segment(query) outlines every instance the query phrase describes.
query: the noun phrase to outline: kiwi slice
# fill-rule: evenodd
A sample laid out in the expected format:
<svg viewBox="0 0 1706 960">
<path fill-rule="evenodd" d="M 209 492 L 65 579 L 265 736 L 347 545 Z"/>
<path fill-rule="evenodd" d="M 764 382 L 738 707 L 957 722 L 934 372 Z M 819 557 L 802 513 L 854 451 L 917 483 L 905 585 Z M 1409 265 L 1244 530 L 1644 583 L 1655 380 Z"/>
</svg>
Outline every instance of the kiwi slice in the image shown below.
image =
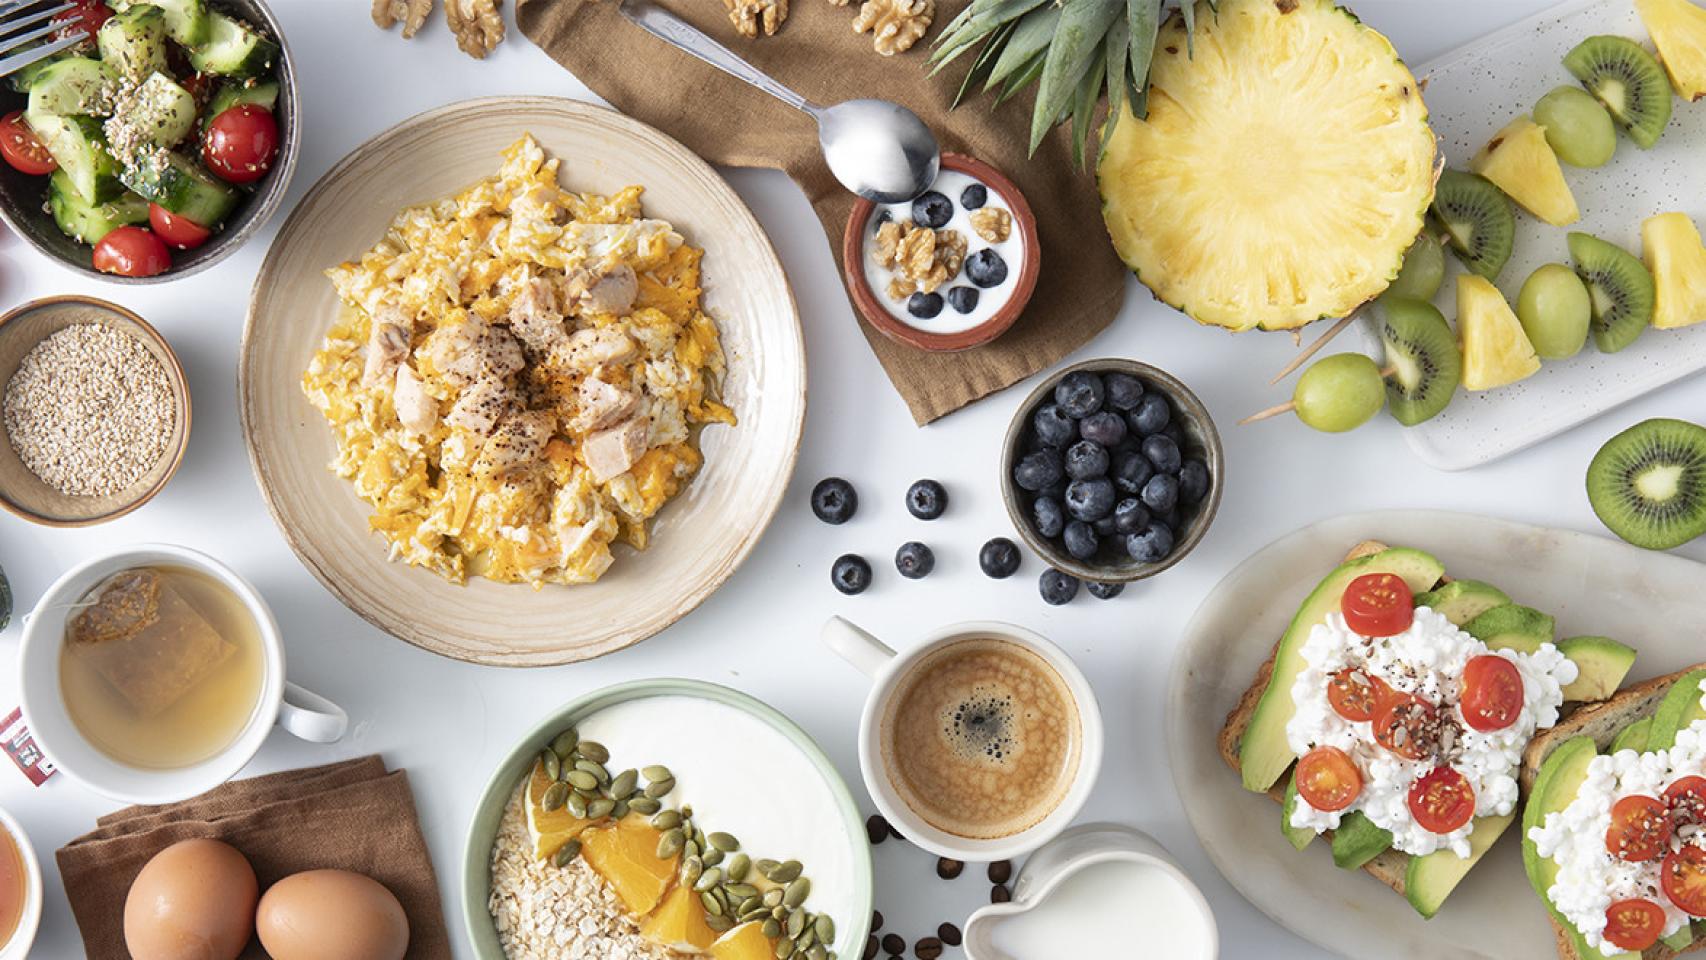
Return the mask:
<svg viewBox="0 0 1706 960">
<path fill-rule="evenodd" d="M 1381 298 L 1374 309 L 1380 337 L 1385 349 L 1385 364 L 1395 369 L 1386 384 L 1389 410 L 1402 425 L 1412 426 L 1432 418 L 1447 406 L 1461 380 L 1461 355 L 1457 339 L 1440 311 L 1428 302 L 1399 298 Z"/>
<path fill-rule="evenodd" d="M 1563 64 L 1606 108 L 1632 141 L 1642 148 L 1652 147 L 1667 125 L 1672 111 L 1672 86 L 1657 59 L 1635 41 L 1622 36 L 1599 35 L 1587 38 L 1565 55 Z"/>
<path fill-rule="evenodd" d="M 1592 508 L 1610 530 L 1629 543 L 1649 549 L 1671 549 L 1706 533 L 1706 427 L 1683 421 L 1659 418 L 1646 420 L 1613 437 L 1598 451 L 1588 467 L 1586 486 Z"/>
<path fill-rule="evenodd" d="M 1655 299 L 1654 281 L 1642 262 L 1619 247 L 1586 233 L 1572 231 L 1568 236 L 1568 245 L 1576 271 L 1586 286 L 1590 296 L 1593 338 L 1601 352 L 1614 353 L 1630 345 L 1650 325 Z"/>
<path fill-rule="evenodd" d="M 1511 255 L 1515 226 L 1515 214 L 1510 200 L 1492 183 L 1479 175 L 1448 169 L 1443 171 L 1437 183 L 1431 210 L 1454 253 L 1467 269 L 1490 280 L 1495 279 Z"/>
</svg>

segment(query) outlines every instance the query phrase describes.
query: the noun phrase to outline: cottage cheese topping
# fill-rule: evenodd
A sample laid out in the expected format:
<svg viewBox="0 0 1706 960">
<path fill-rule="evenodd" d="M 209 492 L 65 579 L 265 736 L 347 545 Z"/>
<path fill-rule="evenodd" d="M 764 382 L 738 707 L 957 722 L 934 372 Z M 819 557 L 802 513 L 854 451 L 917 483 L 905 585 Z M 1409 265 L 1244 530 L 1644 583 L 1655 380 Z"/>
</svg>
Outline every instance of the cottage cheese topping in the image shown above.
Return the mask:
<svg viewBox="0 0 1706 960">
<path fill-rule="evenodd" d="M 1491 649 L 1428 607 L 1417 607 L 1412 624 L 1403 632 L 1386 638 L 1366 638 L 1352 631 L 1337 612 L 1312 630 L 1301 651 L 1306 664 L 1291 690 L 1297 711 L 1286 727 L 1289 747 L 1300 756 L 1319 746 L 1335 746 L 1351 756 L 1364 777 L 1363 791 L 1346 811 L 1318 811 L 1299 795 L 1291 816 L 1291 826 L 1319 831 L 1337 828 L 1345 814 L 1357 809 L 1392 834 L 1395 849 L 1420 857 L 1443 847 L 1467 858 L 1474 821 L 1446 834 L 1434 833 L 1417 824 L 1407 805 L 1410 784 L 1439 765 L 1437 759 L 1407 760 L 1375 742 L 1370 721 L 1347 721 L 1334 710 L 1326 695 L 1331 674 L 1348 667 L 1361 667 L 1396 690 L 1423 697 L 1457 722 L 1443 758 L 1474 788 L 1477 817 L 1511 814 L 1520 795 L 1516 776 L 1523 749 L 1536 730 L 1556 724 L 1564 686 L 1576 679 L 1577 667 L 1548 642 L 1532 655 Z M 1458 706 L 1459 680 L 1469 659 L 1491 652 L 1514 663 L 1525 688 L 1523 707 L 1515 722 L 1500 730 L 1483 733 L 1466 726 Z"/>
</svg>

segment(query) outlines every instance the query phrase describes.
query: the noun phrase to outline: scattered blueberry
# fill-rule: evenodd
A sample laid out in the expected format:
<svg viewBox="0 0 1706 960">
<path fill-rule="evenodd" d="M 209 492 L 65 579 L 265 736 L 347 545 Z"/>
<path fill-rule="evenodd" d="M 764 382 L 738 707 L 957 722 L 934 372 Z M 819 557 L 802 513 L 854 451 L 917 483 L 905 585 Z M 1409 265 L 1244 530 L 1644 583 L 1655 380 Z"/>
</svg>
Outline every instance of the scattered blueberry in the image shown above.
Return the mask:
<svg viewBox="0 0 1706 960">
<path fill-rule="evenodd" d="M 1014 469 L 1014 481 L 1022 488 L 1033 491 L 1039 491 L 1060 481 L 1065 474 L 1060 452 L 1046 449 L 1028 454 L 1020 460 Z"/>
<path fill-rule="evenodd" d="M 950 288 L 947 294 L 947 302 L 955 311 L 961 314 L 971 314 L 976 308 L 981 294 L 977 288 L 960 285 Z"/>
<path fill-rule="evenodd" d="M 1122 583 L 1113 583 L 1091 582 L 1085 586 L 1090 595 L 1101 600 L 1107 600 L 1119 596 L 1123 591 L 1126 585 Z"/>
<path fill-rule="evenodd" d="M 934 554 L 928 546 L 920 542 L 912 541 L 904 544 L 899 548 L 895 556 L 895 563 L 899 574 L 909 579 L 920 579 L 931 573 L 934 567 Z"/>
<path fill-rule="evenodd" d="M 1069 554 L 1078 560 L 1088 560 L 1095 556 L 1099 546 L 1099 538 L 1090 524 L 1080 520 L 1074 520 L 1066 524 L 1063 536 L 1064 545 Z"/>
<path fill-rule="evenodd" d="M 967 277 L 979 287 L 988 288 L 998 286 L 1007 278 L 1008 268 L 1003 258 L 995 250 L 986 248 L 970 255 L 965 261 L 964 266 Z"/>
<path fill-rule="evenodd" d="M 1107 475 L 1109 466 L 1109 456 L 1107 450 L 1097 443 L 1087 440 L 1081 440 L 1065 450 L 1065 471 L 1067 476 L 1075 480 L 1088 479 Z"/>
<path fill-rule="evenodd" d="M 920 319 L 929 319 L 938 316 L 942 311 L 944 303 L 942 295 L 935 293 L 926 293 L 919 291 L 911 294 L 907 300 L 907 309 L 909 314 Z"/>
<path fill-rule="evenodd" d="M 1116 495 L 1112 482 L 1104 478 L 1094 478 L 1085 480 L 1076 480 L 1068 485 L 1065 498 L 1066 511 L 1076 519 L 1091 522 L 1109 514 L 1115 505 Z"/>
<path fill-rule="evenodd" d="M 1150 479 L 1145 485 L 1140 495 L 1141 502 L 1154 513 L 1163 514 L 1172 509 L 1177 502 L 1179 488 L 1177 477 L 1164 474 L 1158 474 Z"/>
<path fill-rule="evenodd" d="M 1210 476 L 1205 463 L 1199 460 L 1190 460 L 1182 465 L 1179 475 L 1179 495 L 1182 502 L 1193 503 L 1200 501 L 1207 493 L 1210 483 Z"/>
<path fill-rule="evenodd" d="M 998 537 L 987 541 L 980 550 L 979 563 L 982 570 L 987 576 L 997 579 L 1005 579 L 1017 571 L 1021 563 L 1021 554 L 1017 546 L 1010 539 Z"/>
<path fill-rule="evenodd" d="M 1107 447 L 1116 446 L 1126 438 L 1128 433 L 1126 422 L 1119 414 L 1109 410 L 1102 410 L 1084 418 L 1080 425 L 1080 434 L 1086 439 Z"/>
<path fill-rule="evenodd" d="M 820 481 L 814 488 L 811 495 L 811 506 L 816 517 L 826 523 L 837 525 L 844 523 L 851 519 L 857 510 L 858 502 L 856 491 L 848 481 L 836 476 Z"/>
<path fill-rule="evenodd" d="M 1039 591 L 1044 601 L 1051 605 L 1063 605 L 1069 603 L 1077 594 L 1080 584 L 1078 578 L 1051 568 L 1042 573 L 1039 580 Z"/>
<path fill-rule="evenodd" d="M 1145 392 L 1142 382 L 1132 375 L 1117 372 L 1104 375 L 1104 382 L 1106 386 L 1108 405 L 1116 410 L 1127 411 L 1136 407 Z"/>
<path fill-rule="evenodd" d="M 1141 452 L 1133 450 L 1122 453 L 1113 458 L 1110 475 L 1116 485 L 1122 491 L 1132 494 L 1137 494 L 1154 474 L 1154 469 Z"/>
<path fill-rule="evenodd" d="M 1142 441 L 1142 453 L 1150 462 L 1158 473 L 1173 475 L 1177 475 L 1181 468 L 1182 458 L 1179 448 L 1174 441 L 1163 435 L 1151 435 Z"/>
<path fill-rule="evenodd" d="M 1145 393 L 1128 415 L 1128 421 L 1132 430 L 1144 437 L 1160 432 L 1167 426 L 1171 416 L 1171 412 L 1167 399 L 1155 393 Z"/>
<path fill-rule="evenodd" d="M 1151 563 L 1161 562 L 1172 550 L 1174 542 L 1173 533 L 1164 525 L 1153 522 L 1143 530 L 1127 538 L 1127 548 L 1132 557 L 1140 562 Z"/>
<path fill-rule="evenodd" d="M 966 210 L 973 210 L 981 208 L 988 202 L 988 191 L 984 185 L 974 183 L 963 190 L 960 197 L 960 203 Z"/>
<path fill-rule="evenodd" d="M 1038 533 L 1047 538 L 1060 537 L 1065 525 L 1065 513 L 1061 501 L 1052 497 L 1039 497 L 1033 504 L 1033 520 Z"/>
<path fill-rule="evenodd" d="M 1055 400 L 1062 412 L 1071 417 L 1080 420 L 1100 410 L 1104 402 L 1105 392 L 1101 377 L 1086 371 L 1078 371 L 1065 376 L 1056 387 L 1054 392 Z"/>
<path fill-rule="evenodd" d="M 1078 432 L 1078 423 L 1057 404 L 1045 404 L 1036 411 L 1032 419 L 1033 429 L 1038 440 L 1047 446 L 1064 447 L 1076 440 Z"/>
<path fill-rule="evenodd" d="M 939 191 L 929 191 L 916 198 L 912 205 L 912 219 L 917 226 L 933 229 L 938 229 L 946 225 L 953 216 L 953 205 L 951 200 Z"/>
<path fill-rule="evenodd" d="M 926 479 L 916 482 L 907 490 L 906 503 L 908 511 L 915 517 L 922 520 L 934 520 L 941 516 L 945 510 L 948 502 L 948 494 L 942 484 L 934 480 Z"/>
<path fill-rule="evenodd" d="M 1149 510 L 1137 498 L 1129 498 L 1118 502 L 1112 515 L 1116 531 L 1121 534 L 1133 534 L 1147 526 L 1151 518 Z"/>
<path fill-rule="evenodd" d="M 856 595 L 868 588 L 872 579 L 872 570 L 869 564 L 864 558 L 854 554 L 844 554 L 835 561 L 832 570 L 832 582 L 836 589 L 846 595 Z"/>
</svg>

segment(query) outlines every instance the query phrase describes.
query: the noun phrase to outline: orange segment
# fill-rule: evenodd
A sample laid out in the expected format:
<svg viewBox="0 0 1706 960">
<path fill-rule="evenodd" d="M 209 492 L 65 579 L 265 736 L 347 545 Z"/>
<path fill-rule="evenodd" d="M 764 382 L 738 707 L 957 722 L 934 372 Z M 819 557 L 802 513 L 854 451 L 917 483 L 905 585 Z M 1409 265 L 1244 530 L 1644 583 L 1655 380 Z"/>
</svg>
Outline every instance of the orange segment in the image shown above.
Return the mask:
<svg viewBox="0 0 1706 960">
<path fill-rule="evenodd" d="M 656 854 L 661 833 L 640 817 L 628 817 L 611 826 L 588 830 L 582 835 L 583 857 L 615 891 L 631 915 L 635 917 L 645 916 L 657 907 L 675 876 L 679 855 L 661 860 Z"/>
<path fill-rule="evenodd" d="M 544 810 L 542 800 L 544 793 L 554 782 L 545 772 L 542 763 L 536 761 L 528 782 L 524 803 L 530 842 L 535 858 L 542 861 L 551 858 L 567 841 L 580 835 L 593 821 L 576 818 L 565 806 L 549 812 Z"/>
<path fill-rule="evenodd" d="M 650 941 L 680 952 L 695 954 L 705 954 L 718 935 L 705 923 L 705 913 L 698 894 L 688 887 L 677 886 L 670 891 L 656 911 L 641 924 L 641 934 Z"/>
<path fill-rule="evenodd" d="M 734 927 L 714 942 L 710 948 L 711 956 L 717 960 L 775 960 L 775 943 L 763 934 L 760 922 L 753 921 Z"/>
</svg>

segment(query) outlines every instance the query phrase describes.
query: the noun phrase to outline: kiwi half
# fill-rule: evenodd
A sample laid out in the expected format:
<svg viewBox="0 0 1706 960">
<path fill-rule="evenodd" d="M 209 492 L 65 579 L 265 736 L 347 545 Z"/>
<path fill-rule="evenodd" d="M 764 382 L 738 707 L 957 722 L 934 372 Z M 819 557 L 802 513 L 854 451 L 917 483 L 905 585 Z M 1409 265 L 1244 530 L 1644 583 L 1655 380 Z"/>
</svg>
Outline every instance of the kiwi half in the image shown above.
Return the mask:
<svg viewBox="0 0 1706 960">
<path fill-rule="evenodd" d="M 1609 439 L 1591 461 L 1585 482 L 1592 509 L 1612 532 L 1629 543 L 1649 549 L 1671 549 L 1706 533 L 1706 427 L 1675 419 L 1649 419 Z"/>
<path fill-rule="evenodd" d="M 1462 361 L 1457 339 L 1442 314 L 1430 303 L 1400 298 L 1381 298 L 1374 307 L 1385 352 L 1385 364 L 1395 369 L 1386 384 L 1389 410 L 1402 425 L 1411 426 L 1432 418 L 1447 406 L 1460 382 Z"/>
<path fill-rule="evenodd" d="M 1599 35 L 1586 38 L 1564 57 L 1563 64 L 1606 108 L 1632 141 L 1642 148 L 1650 148 L 1663 132 L 1670 118 L 1672 109 L 1672 86 L 1656 58 L 1636 42 L 1623 36 Z"/>
<path fill-rule="evenodd" d="M 1479 175 L 1448 169 L 1443 171 L 1437 183 L 1431 209 L 1454 253 L 1467 269 L 1490 280 L 1495 279 L 1511 256 L 1515 227 L 1515 214 L 1510 200 L 1492 183 Z"/>
<path fill-rule="evenodd" d="M 1586 233 L 1572 231 L 1568 236 L 1568 245 L 1576 272 L 1588 289 L 1592 316 L 1591 329 L 1596 345 L 1602 352 L 1614 353 L 1630 345 L 1650 325 L 1655 301 L 1655 289 L 1651 275 L 1641 261 L 1617 246 Z"/>
</svg>

